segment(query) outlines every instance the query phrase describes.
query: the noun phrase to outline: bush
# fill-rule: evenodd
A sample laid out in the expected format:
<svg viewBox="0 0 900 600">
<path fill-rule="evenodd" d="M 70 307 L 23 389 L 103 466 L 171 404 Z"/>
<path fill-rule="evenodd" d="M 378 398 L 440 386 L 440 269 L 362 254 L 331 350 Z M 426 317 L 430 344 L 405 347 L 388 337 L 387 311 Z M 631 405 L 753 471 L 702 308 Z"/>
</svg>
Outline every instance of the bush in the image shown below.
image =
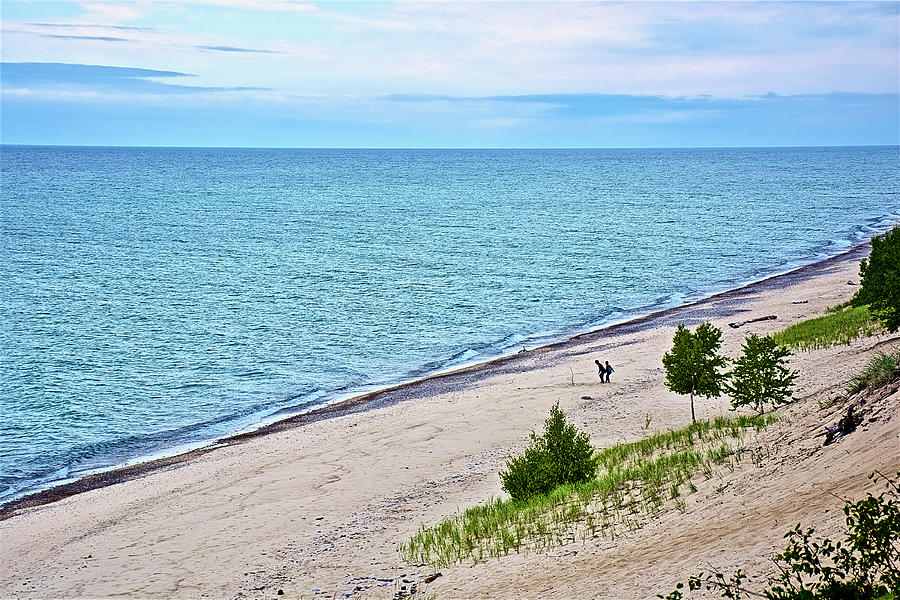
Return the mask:
<svg viewBox="0 0 900 600">
<path fill-rule="evenodd" d="M 868 305 L 871 312 L 889 331 L 894 332 L 900 328 L 900 226 L 896 226 L 882 237 L 873 237 L 871 241 L 872 248 L 868 259 L 862 259 L 860 266 L 860 288 L 850 302 L 855 306 Z"/>
<path fill-rule="evenodd" d="M 532 431 L 531 436 L 532 443 L 523 454 L 508 461 L 505 470 L 499 473 L 503 489 L 515 500 L 523 499 L 540 494 L 546 494 L 561 485 L 588 481 L 595 476 L 598 463 L 587 434 L 579 431 L 572 425 L 567 423 L 563 412 L 557 403 L 551 408 L 549 417 L 545 422 L 544 433 L 539 436 Z"/>
</svg>

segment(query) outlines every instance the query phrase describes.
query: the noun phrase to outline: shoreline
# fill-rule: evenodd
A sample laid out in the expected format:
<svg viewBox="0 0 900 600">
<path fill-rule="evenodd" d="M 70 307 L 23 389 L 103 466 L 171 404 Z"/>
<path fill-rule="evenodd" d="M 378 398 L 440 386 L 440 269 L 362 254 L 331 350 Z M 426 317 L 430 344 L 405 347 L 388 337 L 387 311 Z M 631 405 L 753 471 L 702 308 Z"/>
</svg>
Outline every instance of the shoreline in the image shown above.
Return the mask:
<svg viewBox="0 0 900 600">
<path fill-rule="evenodd" d="M 308 427 L 281 423 L 281 431 L 259 432 L 139 476 L 30 509 L 1 521 L 0 596 L 14 598 L 280 598 L 387 598 L 415 583 L 424 595 L 453 598 L 557 598 L 588 597 L 640 600 L 672 588 L 676 580 L 709 564 L 764 572 L 787 527 L 800 522 L 830 536 L 841 524 L 843 498 L 859 498 L 882 487 L 866 475 L 900 471 L 900 458 L 888 450 L 900 444 L 900 392 L 894 384 L 876 396 L 845 397 L 842 387 L 879 352 L 900 348 L 900 333 L 879 332 L 842 345 L 791 354 L 790 367 L 799 373 L 791 403 L 777 409 L 779 422 L 753 436 L 723 471 L 696 475 L 679 506 L 668 504 L 646 522 L 634 522 L 625 514 L 614 535 L 562 536 L 558 549 L 528 546 L 501 558 L 441 566 L 408 563 L 397 550 L 403 541 L 465 509 L 506 497 L 498 473 L 528 445 L 528 434 L 541 424 L 554 404 L 600 449 L 691 424 L 689 400 L 666 388 L 661 358 L 670 348 L 676 324 L 709 321 L 723 331 L 722 354 L 735 358 L 748 334 L 766 335 L 819 315 L 854 295 L 863 248 L 678 309 L 664 311 L 489 364 L 356 398 L 357 407 L 331 406 L 331 414 L 306 415 Z M 851 403 L 860 403 L 865 422 L 854 434 L 823 447 L 823 426 L 839 421 Z M 697 419 L 710 419 L 730 413 L 730 397 L 697 399 Z M 616 369 L 611 383 L 599 383 L 594 359 L 609 360 Z M 733 328 L 728 324 L 773 315 L 778 316 Z"/>
<path fill-rule="evenodd" d="M 812 278 L 831 268 L 861 259 L 868 254 L 870 242 L 864 241 L 832 256 L 683 304 L 658 310 L 619 322 L 605 325 L 527 350 L 457 367 L 359 394 L 263 425 L 258 428 L 213 439 L 204 446 L 188 451 L 137 462 L 116 466 L 63 483 L 29 493 L 0 504 L 0 522 L 28 509 L 49 504 L 89 491 L 111 486 L 185 463 L 220 449 L 241 444 L 254 439 L 321 421 L 379 409 L 407 401 L 462 390 L 495 375 L 526 372 L 534 367 L 526 361 L 537 356 L 556 353 L 554 361 L 543 366 L 562 362 L 565 357 L 586 353 L 582 351 L 566 352 L 590 342 L 595 342 L 606 336 L 628 334 L 677 323 L 679 314 L 705 305 L 727 301 L 725 308 L 709 314 L 709 318 L 721 318 L 741 313 L 742 297 L 756 293 L 789 286 Z"/>
</svg>

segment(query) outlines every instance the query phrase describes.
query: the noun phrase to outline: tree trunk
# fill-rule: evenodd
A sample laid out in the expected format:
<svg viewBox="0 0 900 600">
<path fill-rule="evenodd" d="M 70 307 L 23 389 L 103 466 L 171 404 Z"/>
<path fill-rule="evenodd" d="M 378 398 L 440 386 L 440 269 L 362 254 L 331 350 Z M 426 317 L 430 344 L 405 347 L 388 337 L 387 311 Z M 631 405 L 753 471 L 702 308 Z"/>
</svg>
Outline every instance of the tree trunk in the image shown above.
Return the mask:
<svg viewBox="0 0 900 600">
<path fill-rule="evenodd" d="M 696 422 L 694 407 L 694 400 L 693 389 L 690 394 L 692 421 L 693 423 L 697 423 Z"/>
</svg>

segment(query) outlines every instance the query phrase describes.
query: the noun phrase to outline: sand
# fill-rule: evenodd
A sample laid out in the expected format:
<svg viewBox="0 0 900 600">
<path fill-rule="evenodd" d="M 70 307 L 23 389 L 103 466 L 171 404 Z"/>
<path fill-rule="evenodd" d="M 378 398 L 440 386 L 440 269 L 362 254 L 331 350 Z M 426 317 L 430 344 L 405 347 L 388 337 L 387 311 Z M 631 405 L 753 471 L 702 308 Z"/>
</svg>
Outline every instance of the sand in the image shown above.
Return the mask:
<svg viewBox="0 0 900 600">
<path fill-rule="evenodd" d="M 502 494 L 497 471 L 527 444 L 528 431 L 540 428 L 554 402 L 599 446 L 638 439 L 650 432 L 689 424 L 690 401 L 665 389 L 661 359 L 679 322 L 693 326 L 707 319 L 724 330 L 724 353 L 737 357 L 745 334 L 774 332 L 848 299 L 858 287 L 858 262 L 868 249 L 862 247 L 834 259 L 697 303 L 476 367 L 357 399 L 338 410 L 268 428 L 263 434 L 236 438 L 219 448 L 121 473 L 43 500 L 56 500 L 46 504 L 6 507 L 0 526 L 0 593 L 1 597 L 286 598 L 342 597 L 355 592 L 365 598 L 392 597 L 404 578 L 439 598 L 651 598 L 669 591 L 678 579 L 708 564 L 771 573 L 770 555 L 782 546 L 782 534 L 799 522 L 837 536 L 842 522 L 842 500 L 881 490 L 866 476 L 876 469 L 888 475 L 900 470 L 900 391 L 870 402 L 866 423 L 855 433 L 823 448 L 822 424 L 836 422 L 844 408 L 838 398 L 843 385 L 875 352 L 900 346 L 900 335 L 879 335 L 845 346 L 794 355 L 791 365 L 800 371 L 794 403 L 777 411 L 786 418 L 764 432 L 772 452 L 757 466 L 745 460 L 737 470 L 720 474 L 686 497 L 686 511 L 668 509 L 641 528 L 612 539 L 601 537 L 577 541 L 546 553 L 531 553 L 444 568 L 430 585 L 421 583 L 433 570 L 401 562 L 397 548 L 423 524 L 434 524 L 458 511 Z M 698 419 L 728 413 L 728 399 L 696 400 Z M 615 368 L 611 384 L 600 384 L 593 360 L 609 360 Z M 778 318 L 731 329 L 727 323 L 768 315 Z"/>
</svg>

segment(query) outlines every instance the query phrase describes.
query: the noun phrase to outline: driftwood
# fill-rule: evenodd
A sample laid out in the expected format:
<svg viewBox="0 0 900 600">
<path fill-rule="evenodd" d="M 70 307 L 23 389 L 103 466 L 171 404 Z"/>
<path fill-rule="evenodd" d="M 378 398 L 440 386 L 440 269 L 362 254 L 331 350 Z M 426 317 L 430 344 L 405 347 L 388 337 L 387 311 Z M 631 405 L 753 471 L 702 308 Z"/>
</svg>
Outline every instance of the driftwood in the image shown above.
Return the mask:
<svg viewBox="0 0 900 600">
<path fill-rule="evenodd" d="M 738 328 L 744 325 L 756 322 L 772 320 L 778 319 L 776 315 L 768 315 L 770 316 L 759 317 L 757 318 L 729 323 L 728 325 L 733 328 Z"/>
<path fill-rule="evenodd" d="M 848 409 L 846 415 L 840 419 L 836 426 L 830 427 L 826 426 L 826 439 L 823 445 L 827 445 L 840 438 L 853 432 L 862 421 L 862 418 L 854 413 L 852 404 Z"/>
</svg>

